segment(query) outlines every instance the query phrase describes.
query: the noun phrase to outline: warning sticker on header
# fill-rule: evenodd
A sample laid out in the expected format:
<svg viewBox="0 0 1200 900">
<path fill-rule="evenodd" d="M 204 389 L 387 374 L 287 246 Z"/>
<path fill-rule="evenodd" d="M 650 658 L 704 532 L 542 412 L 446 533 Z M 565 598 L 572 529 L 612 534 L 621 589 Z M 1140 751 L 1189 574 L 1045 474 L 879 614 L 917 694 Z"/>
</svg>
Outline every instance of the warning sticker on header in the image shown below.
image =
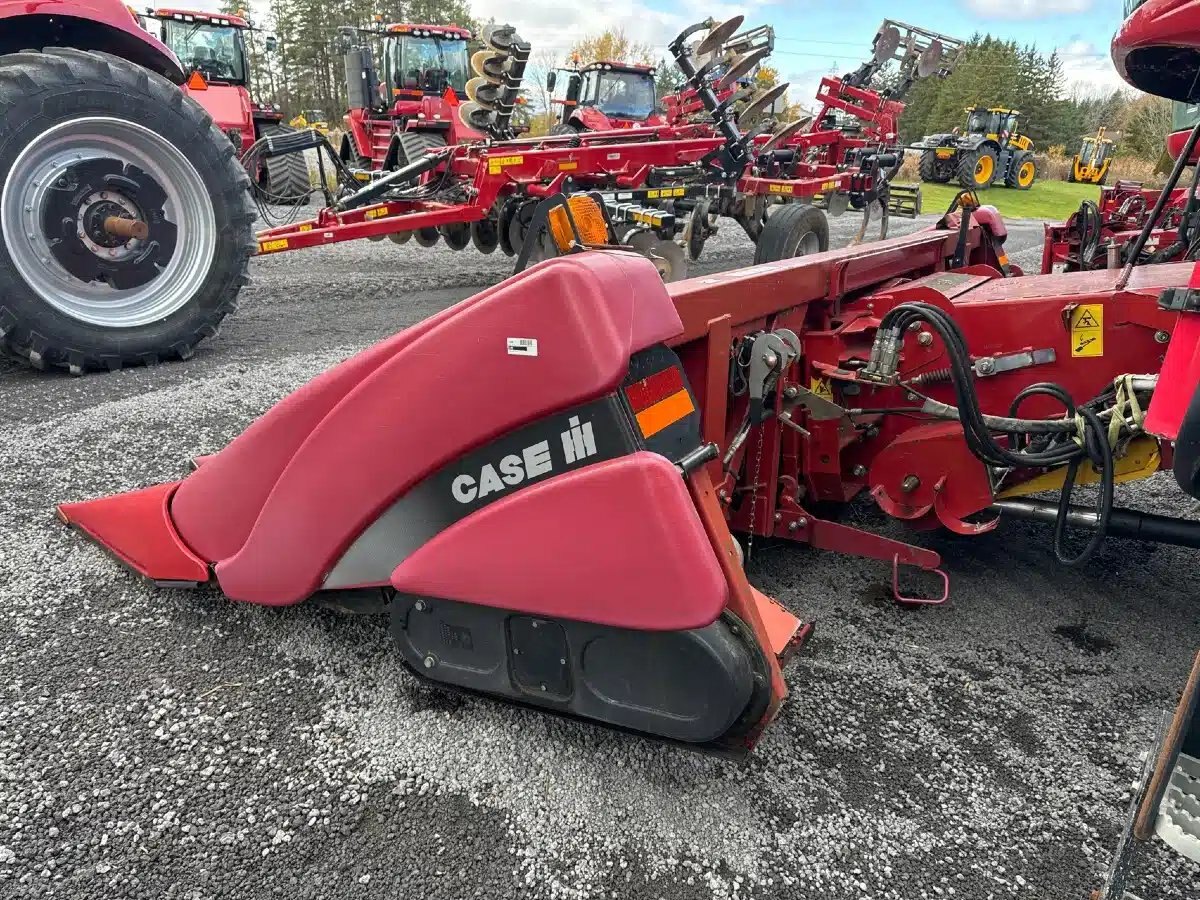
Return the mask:
<svg viewBox="0 0 1200 900">
<path fill-rule="evenodd" d="M 1103 304 L 1080 304 L 1070 312 L 1070 327 L 1073 357 L 1098 357 L 1104 355 Z"/>
<path fill-rule="evenodd" d="M 534 357 L 538 356 L 538 343 L 537 339 L 527 338 L 515 338 L 511 337 L 507 339 L 507 351 L 509 355 L 529 356 Z"/>
</svg>

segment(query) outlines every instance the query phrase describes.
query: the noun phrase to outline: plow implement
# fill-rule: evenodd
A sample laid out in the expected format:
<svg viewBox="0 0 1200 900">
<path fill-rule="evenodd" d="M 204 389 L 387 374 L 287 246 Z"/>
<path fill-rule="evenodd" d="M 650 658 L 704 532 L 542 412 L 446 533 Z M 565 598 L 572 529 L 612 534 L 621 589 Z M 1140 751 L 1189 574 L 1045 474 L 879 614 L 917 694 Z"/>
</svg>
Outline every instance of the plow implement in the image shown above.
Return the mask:
<svg viewBox="0 0 1200 900">
<path fill-rule="evenodd" d="M 758 262 L 827 249 L 825 214 L 840 215 L 852 209 L 864 216 L 856 241 L 863 240 L 874 217 L 884 238 L 889 215 L 916 216 L 920 209 L 919 189 L 890 185 L 902 157 L 896 150 L 895 119 L 904 105 L 863 86 L 883 64 L 895 59 L 910 79 L 948 71 L 959 42 L 889 21 L 880 28 L 872 61 L 844 79 L 826 78 L 822 85 L 823 121 L 799 121 L 783 125 L 769 118 L 747 131 L 739 128 L 737 117 L 755 118 L 784 93 L 786 84 L 756 94 L 738 86 L 770 52 L 770 45 L 733 34 L 743 21 L 740 17 L 719 24 L 709 20 L 686 29 L 668 47 L 688 83 L 670 123 L 640 128 L 560 133 L 543 139 L 515 139 L 508 123 L 530 48 L 510 28 L 489 31 L 490 50 L 475 55 L 479 75 L 467 85 L 471 101 L 457 109 L 468 128 L 491 133 L 494 139 L 453 145 L 426 143 L 416 152 L 390 155 L 394 165 L 369 172 L 352 170 L 314 133 L 303 142 L 271 141 L 261 150 L 268 158 L 315 148 L 322 151 L 322 184 L 328 164 L 342 188 L 312 220 L 279 224 L 258 233 L 260 255 L 367 237 L 428 246 L 442 239 L 452 248 L 518 254 L 526 240 L 541 241 L 540 255 L 552 255 L 555 249 L 539 235 L 529 236 L 528 224 L 539 201 L 561 193 L 600 192 L 618 229 L 619 242 L 655 259 L 667 281 L 685 277 L 688 259 L 697 259 L 722 218 L 733 218 L 759 246 Z M 772 225 L 770 213 L 786 203 L 814 204 L 819 213 Z M 790 232 L 760 242 L 763 233 L 786 227 Z M 853 117 L 854 127 L 836 125 L 834 115 Z"/>
</svg>

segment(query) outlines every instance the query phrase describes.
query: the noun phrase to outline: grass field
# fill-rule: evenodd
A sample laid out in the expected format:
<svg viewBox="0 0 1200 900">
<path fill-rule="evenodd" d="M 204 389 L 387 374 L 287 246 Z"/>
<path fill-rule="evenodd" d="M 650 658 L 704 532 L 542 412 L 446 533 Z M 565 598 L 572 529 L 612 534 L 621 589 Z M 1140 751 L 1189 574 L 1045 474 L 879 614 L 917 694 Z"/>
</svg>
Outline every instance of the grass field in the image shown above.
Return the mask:
<svg viewBox="0 0 1200 900">
<path fill-rule="evenodd" d="M 1032 218 L 1044 220 L 1064 220 L 1079 207 L 1080 202 L 1085 199 L 1099 200 L 1099 186 L 1076 184 L 1060 181 L 1038 180 L 1027 192 L 998 186 L 979 192 L 981 202 L 995 206 L 1003 216 L 1010 218 Z M 944 211 L 960 188 L 952 185 L 923 182 L 921 186 L 923 212 L 932 213 Z"/>
</svg>

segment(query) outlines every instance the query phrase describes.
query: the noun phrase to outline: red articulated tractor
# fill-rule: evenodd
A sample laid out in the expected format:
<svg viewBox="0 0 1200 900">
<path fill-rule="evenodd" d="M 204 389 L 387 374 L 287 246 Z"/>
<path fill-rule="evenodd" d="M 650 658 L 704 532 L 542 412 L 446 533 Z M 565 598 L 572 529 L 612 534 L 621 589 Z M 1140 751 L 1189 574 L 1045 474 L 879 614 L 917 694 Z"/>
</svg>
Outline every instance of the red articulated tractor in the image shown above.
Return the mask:
<svg viewBox="0 0 1200 900">
<path fill-rule="evenodd" d="M 294 129 L 282 123 L 282 113 L 278 106 L 254 102 L 250 92 L 251 76 L 243 33 L 251 27 L 246 19 L 233 15 L 163 8 L 142 15 L 143 24 L 160 38 L 178 57 L 187 73 L 184 90 L 209 113 L 217 127 L 228 136 L 241 157 L 261 138 L 292 133 Z M 255 166 L 254 179 L 263 197 L 270 202 L 287 204 L 303 202 L 312 191 L 308 169 L 302 154 L 287 154 L 265 158 Z M 268 37 L 264 43 L 268 52 L 274 48 L 274 37 Z"/>
<path fill-rule="evenodd" d="M 454 26 L 436 26 L 416 24 L 391 24 L 372 31 L 343 27 L 341 31 L 345 47 L 345 64 L 349 101 L 339 156 L 351 169 L 389 171 L 418 160 L 430 149 L 484 138 L 484 133 L 463 125 L 458 108 L 468 100 L 468 82 L 471 78 L 470 31 Z M 371 46 L 364 38 L 382 40 L 381 71 L 376 67 Z"/>
<path fill-rule="evenodd" d="M 552 94 L 557 86 L 559 70 L 566 73 L 566 86 L 563 99 L 552 99 L 551 104 L 561 107 L 558 120 L 550 129 L 551 135 L 570 134 L 585 131 L 605 131 L 626 128 L 649 127 L 668 124 L 665 113 L 659 104 L 656 92 L 656 69 L 652 66 L 610 61 L 597 61 L 584 66 L 553 70 L 547 76 L 546 90 Z"/>
<path fill-rule="evenodd" d="M 215 334 L 225 316 L 233 311 L 254 246 L 249 183 L 228 136 L 210 122 L 204 110 L 179 90 L 188 73 L 170 48 L 146 31 L 130 8 L 117 0 L 0 0 L 0 350 L 37 368 L 62 368 L 74 373 L 190 356 L 198 343 Z"/>
</svg>

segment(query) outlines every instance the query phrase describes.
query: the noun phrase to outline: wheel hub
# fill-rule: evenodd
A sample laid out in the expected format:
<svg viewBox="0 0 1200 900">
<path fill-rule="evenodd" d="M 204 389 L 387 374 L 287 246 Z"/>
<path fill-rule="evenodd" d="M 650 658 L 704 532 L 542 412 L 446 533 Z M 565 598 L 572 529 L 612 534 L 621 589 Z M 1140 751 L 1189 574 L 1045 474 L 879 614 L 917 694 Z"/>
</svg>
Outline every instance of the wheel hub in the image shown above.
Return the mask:
<svg viewBox="0 0 1200 900">
<path fill-rule="evenodd" d="M 165 219 L 163 207 L 167 199 L 166 191 L 150 174 L 138 167 L 110 157 L 98 157 L 67 164 L 51 181 L 41 206 L 41 230 L 51 256 L 71 275 L 83 282 L 102 282 L 118 289 L 138 288 L 152 281 L 170 261 L 176 247 L 177 231 L 175 224 Z M 107 224 L 111 218 L 140 220 L 148 223 L 149 233 L 145 240 L 124 237 L 111 231 Z"/>
</svg>

